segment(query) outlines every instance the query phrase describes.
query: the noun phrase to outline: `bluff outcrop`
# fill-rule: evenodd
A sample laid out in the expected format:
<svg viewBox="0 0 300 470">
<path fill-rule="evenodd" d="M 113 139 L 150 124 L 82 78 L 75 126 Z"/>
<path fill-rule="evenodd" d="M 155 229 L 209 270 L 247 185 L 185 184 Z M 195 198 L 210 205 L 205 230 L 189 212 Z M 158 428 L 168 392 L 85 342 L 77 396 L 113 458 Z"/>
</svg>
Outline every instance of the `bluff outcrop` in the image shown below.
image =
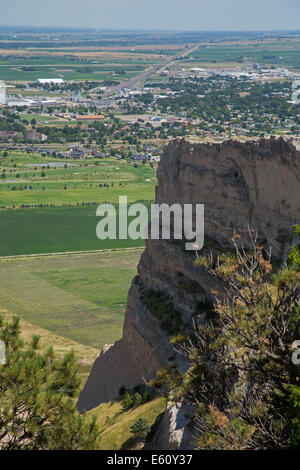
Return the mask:
<svg viewBox="0 0 300 470">
<path fill-rule="evenodd" d="M 229 246 L 235 229 L 247 243 L 248 235 L 247 225 L 258 231 L 262 243 L 272 246 L 272 253 L 277 258 L 284 256 L 292 242 L 292 225 L 300 222 L 300 153 L 294 143 L 279 137 L 245 142 L 230 140 L 219 143 L 199 143 L 183 140 L 175 140 L 166 147 L 157 172 L 156 203 L 201 203 L 205 204 L 205 248 L 221 250 Z M 158 370 L 174 360 L 174 353 L 169 343 L 170 336 L 161 328 L 153 310 L 147 307 L 144 298 L 146 291 L 163 292 L 168 295 L 175 311 L 179 312 L 183 323 L 188 324 L 194 314 L 205 317 L 207 305 L 212 296 L 211 290 L 222 292 L 222 286 L 212 279 L 205 269 L 193 266 L 195 254 L 184 250 L 184 245 L 170 240 L 148 240 L 138 267 L 138 275 L 133 281 L 129 291 L 124 324 L 123 338 L 98 356 L 78 402 L 78 408 L 87 410 L 116 397 L 121 386 L 130 388 L 152 378 Z M 182 410 L 169 407 L 157 431 L 153 446 L 157 448 L 188 448 L 185 427 Z M 180 367 L 187 366 L 179 362 Z"/>
</svg>

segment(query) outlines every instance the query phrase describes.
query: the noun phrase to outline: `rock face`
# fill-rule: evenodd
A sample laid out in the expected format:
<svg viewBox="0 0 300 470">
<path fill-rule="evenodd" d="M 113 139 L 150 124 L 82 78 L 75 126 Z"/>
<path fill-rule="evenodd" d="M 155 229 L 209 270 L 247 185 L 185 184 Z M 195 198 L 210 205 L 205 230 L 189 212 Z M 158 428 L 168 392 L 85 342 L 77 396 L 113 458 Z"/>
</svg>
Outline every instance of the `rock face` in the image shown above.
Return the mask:
<svg viewBox="0 0 300 470">
<path fill-rule="evenodd" d="M 175 142 L 166 148 L 166 152 L 158 171 L 157 200 L 169 203 L 173 202 L 188 203 L 205 203 L 205 234 L 215 240 L 223 247 L 232 236 L 234 227 L 241 235 L 247 233 L 247 224 L 256 229 L 262 238 L 272 245 L 274 255 L 280 256 L 285 247 L 282 241 L 288 239 L 285 235 L 291 232 L 291 225 L 300 218 L 299 184 L 300 180 L 300 153 L 292 142 L 279 138 L 243 142 L 230 140 L 221 143 L 201 144 L 194 144 L 183 140 Z"/>
<path fill-rule="evenodd" d="M 203 203 L 205 207 L 205 248 L 220 249 L 229 246 L 234 230 L 238 231 L 247 245 L 248 225 L 259 232 L 261 242 L 271 246 L 274 257 L 282 258 L 292 242 L 292 225 L 300 222 L 300 153 L 292 142 L 279 137 L 255 141 L 225 141 L 221 143 L 197 143 L 184 140 L 174 140 L 166 148 L 158 169 L 158 183 L 156 194 L 156 203 L 180 204 Z M 123 338 L 98 356 L 78 402 L 79 410 L 87 410 L 116 397 L 121 386 L 131 388 L 152 378 L 158 370 L 174 360 L 174 353 L 169 343 L 170 336 L 159 325 L 158 319 L 146 307 L 143 296 L 149 289 L 167 294 L 186 325 L 191 322 L 191 315 L 205 316 L 207 303 L 212 297 L 212 290 L 222 293 L 222 286 L 212 279 L 205 269 L 194 266 L 195 253 L 185 251 L 182 245 L 171 240 L 148 240 L 138 268 L 138 275 L 133 281 L 129 292 L 124 324 Z M 157 449 L 180 448 L 189 448 L 188 440 L 183 438 L 185 425 L 181 408 L 168 409 L 159 426 L 154 445 Z M 183 369 L 187 364 L 178 362 Z"/>
<path fill-rule="evenodd" d="M 168 402 L 166 412 L 161 416 L 159 416 L 154 426 L 153 434 L 144 446 L 144 450 L 193 450 L 193 433 L 191 428 L 187 425 L 190 420 L 188 416 L 192 417 L 191 410 L 189 406 L 181 403 L 174 405 Z"/>
</svg>

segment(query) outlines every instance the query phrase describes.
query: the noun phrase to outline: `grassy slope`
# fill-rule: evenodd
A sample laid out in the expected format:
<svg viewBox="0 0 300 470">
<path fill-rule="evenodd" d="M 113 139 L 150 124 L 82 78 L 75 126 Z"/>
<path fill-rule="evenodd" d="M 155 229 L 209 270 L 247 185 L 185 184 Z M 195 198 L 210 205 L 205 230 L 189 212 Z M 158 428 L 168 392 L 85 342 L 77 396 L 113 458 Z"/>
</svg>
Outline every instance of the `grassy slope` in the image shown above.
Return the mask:
<svg viewBox="0 0 300 470">
<path fill-rule="evenodd" d="M 22 337 L 27 344 L 34 333 L 41 337 L 42 350 L 52 345 L 58 357 L 73 349 L 78 359 L 79 373 L 84 384 L 99 350 L 102 337 L 105 343 L 113 327 L 108 323 L 102 327 L 90 325 L 95 334 L 97 348 L 82 344 L 90 341 L 90 328 L 81 323 L 85 319 L 79 318 L 80 326 L 79 328 L 83 335 L 78 342 L 69 338 L 73 336 L 72 329 L 67 331 L 66 323 L 70 321 L 77 322 L 77 313 L 70 302 L 69 294 L 96 304 L 102 294 L 102 306 L 97 309 L 100 317 L 105 305 L 115 313 L 118 308 L 123 310 L 128 286 L 132 276 L 133 267 L 140 255 L 140 250 L 135 253 L 131 252 L 117 252 L 98 255 L 79 255 L 61 258 L 57 257 L 16 261 L 1 261 L 0 266 L 0 276 L 2 284 L 2 293 L 0 313 L 4 313 L 8 319 L 13 315 L 1 306 L 9 305 L 13 312 L 21 314 Z M 146 418 L 150 426 L 154 423 L 158 415 L 165 411 L 165 398 L 157 397 L 151 401 L 137 408 L 122 413 L 121 401 L 116 400 L 99 406 L 88 413 L 96 416 L 101 435 L 99 449 L 139 449 L 143 444 L 133 441 L 130 427 L 138 417 Z M 62 301 L 63 315 L 61 310 L 53 309 Z M 50 322 L 54 322 L 52 326 L 55 332 L 51 332 Z M 128 277 L 123 279 L 127 272 L 126 265 L 128 269 Z M 56 334 L 60 330 L 64 335 Z M 34 321 L 28 321 L 27 317 Z"/>
<path fill-rule="evenodd" d="M 162 413 L 165 409 L 165 399 L 161 397 L 157 397 L 149 402 L 129 411 L 122 412 L 121 402 L 117 400 L 102 404 L 87 413 L 96 416 L 98 426 L 101 433 L 99 448 L 101 450 L 116 450 L 122 447 L 129 449 L 135 449 L 141 447 L 141 443 L 137 443 L 131 439 L 132 435 L 130 431 L 131 426 L 137 418 L 142 417 L 148 420 L 150 427 L 154 423 L 158 415 Z M 92 365 L 99 352 L 96 348 L 89 347 L 61 336 L 51 333 L 50 331 L 33 324 L 21 318 L 21 336 L 25 344 L 29 344 L 31 338 L 33 334 L 40 335 L 41 352 L 50 346 L 54 346 L 55 355 L 59 358 L 71 350 L 75 352 L 78 361 L 79 371 L 83 386 L 88 377 Z M 1 308 L 0 315 L 4 314 L 6 319 L 12 319 L 12 314 Z"/>
<path fill-rule="evenodd" d="M 99 352 L 96 348 L 89 347 L 61 336 L 51 333 L 50 331 L 33 324 L 21 318 L 21 336 L 25 343 L 28 344 L 33 334 L 40 335 L 40 342 L 41 350 L 43 350 L 50 346 L 54 346 L 54 351 L 58 358 L 62 357 L 72 349 L 75 353 L 78 361 L 79 369 L 79 373 L 82 380 L 82 385 L 84 384 L 88 376 L 93 363 Z M 6 310 L 0 309 L 0 314 L 4 315 L 6 319 L 10 320 L 13 315 Z"/>
<path fill-rule="evenodd" d="M 122 412 L 121 402 L 118 400 L 103 404 L 92 410 L 89 413 L 97 417 L 97 423 L 101 432 L 100 445 L 100 450 L 117 450 L 122 448 L 127 449 L 135 449 L 140 446 L 132 440 L 132 435 L 130 431 L 130 428 L 137 418 L 142 417 L 146 419 L 151 427 L 153 425 L 158 415 L 160 415 L 165 409 L 166 403 L 164 398 L 160 397 L 156 397 L 155 399 L 138 407 L 125 412 Z"/>
<path fill-rule="evenodd" d="M 55 334 L 100 350 L 104 344 L 114 342 L 121 337 L 127 294 L 131 282 L 136 272 L 136 267 L 142 251 L 138 249 L 134 251 L 120 251 L 92 254 L 65 256 L 54 256 L 47 258 L 35 258 L 4 261 L 0 261 L 0 274 L 1 290 L 0 307 L 20 316 L 24 319 Z"/>
</svg>

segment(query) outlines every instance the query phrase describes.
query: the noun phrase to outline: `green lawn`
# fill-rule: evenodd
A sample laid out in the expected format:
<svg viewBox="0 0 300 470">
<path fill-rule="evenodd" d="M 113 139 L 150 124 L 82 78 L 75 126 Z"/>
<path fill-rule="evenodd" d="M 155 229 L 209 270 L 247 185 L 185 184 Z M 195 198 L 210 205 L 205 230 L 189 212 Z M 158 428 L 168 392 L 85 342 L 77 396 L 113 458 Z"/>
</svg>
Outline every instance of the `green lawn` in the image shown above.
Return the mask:
<svg viewBox="0 0 300 470">
<path fill-rule="evenodd" d="M 144 186 L 136 183 L 118 188 L 100 188 L 95 185 L 90 188 L 90 183 L 86 184 L 73 184 L 65 190 L 63 186 L 69 184 L 61 182 L 56 184 L 45 186 L 33 186 L 33 190 L 11 191 L 13 190 L 0 190 L 0 206 L 12 207 L 14 206 L 46 204 L 53 204 L 57 206 L 61 206 L 65 204 L 74 205 L 81 205 L 82 202 L 95 202 L 99 204 L 105 202 L 117 203 L 120 196 L 127 196 L 129 202 L 133 202 L 137 200 L 154 200 L 154 185 L 146 183 Z"/>
<path fill-rule="evenodd" d="M 52 204 L 59 206 L 66 204 L 71 205 L 81 204 L 83 202 L 118 202 L 118 197 L 127 195 L 129 201 L 133 202 L 137 200 L 153 200 L 156 181 L 155 166 L 151 168 L 148 164 L 135 166 L 125 161 L 118 161 L 112 158 L 101 160 L 69 161 L 47 158 L 37 154 L 10 152 L 7 157 L 0 160 L 1 172 L 6 175 L 6 179 L 0 179 L 0 206 L 11 207 L 19 207 L 23 205 Z M 49 163 L 58 166 L 50 168 Z M 69 165 L 65 169 L 63 165 Z"/>
<path fill-rule="evenodd" d="M 134 251 L 121 251 L 65 256 L 52 256 L 48 258 L 29 258 L 21 260 L 0 260 L 0 279 L 1 287 L 0 310 L 8 310 L 11 314 L 16 314 L 33 325 L 87 346 L 91 346 L 99 350 L 104 344 L 112 343 L 121 338 L 127 295 L 130 284 L 136 273 L 136 267 L 142 251 L 138 249 Z"/>
<path fill-rule="evenodd" d="M 51 122 L 55 121 L 58 119 L 56 117 L 42 114 L 37 114 L 33 113 L 31 114 L 20 114 L 20 119 L 23 120 L 21 121 L 26 120 L 29 124 L 34 118 L 38 124 L 44 124 L 45 122 L 45 121 L 50 123 Z"/>
</svg>

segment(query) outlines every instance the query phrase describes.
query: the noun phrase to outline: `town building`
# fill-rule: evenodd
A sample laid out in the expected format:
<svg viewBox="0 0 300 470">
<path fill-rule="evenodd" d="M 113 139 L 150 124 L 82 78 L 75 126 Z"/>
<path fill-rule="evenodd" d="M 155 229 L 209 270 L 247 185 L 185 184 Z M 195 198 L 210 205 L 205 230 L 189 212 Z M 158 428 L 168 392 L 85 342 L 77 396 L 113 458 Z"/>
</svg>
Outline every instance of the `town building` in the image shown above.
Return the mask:
<svg viewBox="0 0 300 470">
<path fill-rule="evenodd" d="M 37 79 L 36 82 L 38 84 L 42 84 L 40 85 L 47 84 L 57 84 L 59 85 L 64 84 L 64 80 L 60 78 L 49 78 L 45 79 Z"/>
<path fill-rule="evenodd" d="M 105 116 L 101 114 L 99 115 L 76 115 L 76 120 L 84 121 L 91 120 L 104 120 L 105 118 Z"/>
</svg>

